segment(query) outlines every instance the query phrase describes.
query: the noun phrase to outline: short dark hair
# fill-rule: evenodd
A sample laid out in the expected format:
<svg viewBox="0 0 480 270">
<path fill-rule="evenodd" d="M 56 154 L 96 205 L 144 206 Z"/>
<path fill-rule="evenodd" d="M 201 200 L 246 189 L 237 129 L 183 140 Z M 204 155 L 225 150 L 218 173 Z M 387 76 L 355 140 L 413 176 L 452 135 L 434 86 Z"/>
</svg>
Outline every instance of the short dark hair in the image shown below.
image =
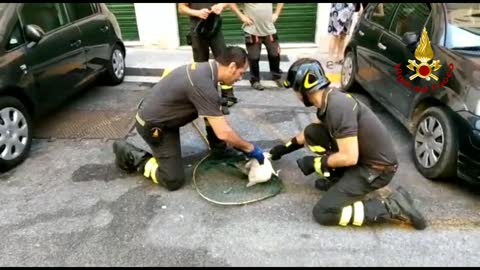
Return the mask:
<svg viewBox="0 0 480 270">
<path fill-rule="evenodd" d="M 243 48 L 236 46 L 227 46 L 222 54 L 216 59 L 221 65 L 226 66 L 233 62 L 235 63 L 237 67 L 243 67 L 248 60 L 247 59 L 247 52 Z"/>
</svg>

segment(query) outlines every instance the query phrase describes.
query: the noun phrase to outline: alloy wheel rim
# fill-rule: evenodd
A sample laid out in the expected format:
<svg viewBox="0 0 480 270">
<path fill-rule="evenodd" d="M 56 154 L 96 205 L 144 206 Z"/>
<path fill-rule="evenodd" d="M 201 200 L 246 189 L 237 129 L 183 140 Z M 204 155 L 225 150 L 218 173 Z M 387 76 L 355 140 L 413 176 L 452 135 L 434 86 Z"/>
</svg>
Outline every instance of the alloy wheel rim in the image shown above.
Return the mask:
<svg viewBox="0 0 480 270">
<path fill-rule="evenodd" d="M 342 82 L 343 86 L 347 85 L 349 82 L 351 78 L 353 70 L 353 64 L 352 60 L 350 56 L 346 56 L 348 57 L 344 60 L 344 62 L 342 66 L 342 72 L 341 74 L 342 78 Z"/>
<path fill-rule="evenodd" d="M 7 107 L 0 110 L 0 157 L 4 160 L 12 160 L 16 158 L 22 154 L 26 147 L 28 140 L 28 125 L 25 117 L 22 112 L 15 108 L 11 107 Z"/>
<path fill-rule="evenodd" d="M 122 78 L 124 71 L 125 68 L 123 56 L 120 50 L 116 49 L 113 54 L 112 61 L 113 69 L 116 77 L 118 78 Z"/>
<path fill-rule="evenodd" d="M 415 152 L 417 160 L 423 167 L 427 168 L 431 168 L 437 164 L 443 152 L 445 141 L 445 136 L 443 128 L 439 121 L 435 118 L 431 116 L 427 116 L 418 126 L 415 138 Z"/>
</svg>

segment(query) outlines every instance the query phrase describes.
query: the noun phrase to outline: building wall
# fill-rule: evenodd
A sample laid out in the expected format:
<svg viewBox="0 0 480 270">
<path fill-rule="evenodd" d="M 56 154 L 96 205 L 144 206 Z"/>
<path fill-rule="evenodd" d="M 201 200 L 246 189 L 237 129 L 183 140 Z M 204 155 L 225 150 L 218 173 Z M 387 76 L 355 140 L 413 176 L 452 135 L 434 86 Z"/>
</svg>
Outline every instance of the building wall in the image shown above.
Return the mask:
<svg viewBox="0 0 480 270">
<path fill-rule="evenodd" d="M 134 3 L 140 42 L 144 45 L 154 45 L 161 48 L 170 49 L 178 48 L 180 43 L 179 40 L 176 5 L 175 3 Z"/>
<path fill-rule="evenodd" d="M 177 18 L 177 7 L 176 3 L 134 3 L 137 21 L 137 25 L 139 33 L 140 43 L 147 46 L 152 45 L 166 49 L 174 49 L 180 46 Z M 317 6 L 317 26 L 315 38 L 315 42 L 321 49 L 328 48 L 328 44 L 325 42 L 327 35 L 328 20 L 329 16 L 330 3 L 319 3 Z"/>
<path fill-rule="evenodd" d="M 323 51 L 328 51 L 328 40 L 329 42 L 328 33 L 328 24 L 330 11 L 331 7 L 331 3 L 318 3 L 317 6 L 317 16 L 316 35 L 315 42 L 319 48 Z"/>
</svg>

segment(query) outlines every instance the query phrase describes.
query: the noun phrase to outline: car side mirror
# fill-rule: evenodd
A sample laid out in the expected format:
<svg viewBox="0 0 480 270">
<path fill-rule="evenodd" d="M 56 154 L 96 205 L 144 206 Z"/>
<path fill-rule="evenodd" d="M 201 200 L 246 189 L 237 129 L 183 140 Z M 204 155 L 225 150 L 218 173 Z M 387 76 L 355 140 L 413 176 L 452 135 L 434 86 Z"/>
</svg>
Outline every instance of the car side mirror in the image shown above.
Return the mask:
<svg viewBox="0 0 480 270">
<path fill-rule="evenodd" d="M 418 36 L 415 32 L 406 32 L 405 34 L 404 32 L 402 39 L 405 44 L 406 44 L 408 49 L 413 52 L 416 49 L 418 41 L 419 41 Z"/>
<path fill-rule="evenodd" d="M 25 26 L 25 36 L 28 41 L 37 43 L 42 39 L 45 34 L 45 33 L 41 27 L 37 25 L 32 24 Z"/>
</svg>

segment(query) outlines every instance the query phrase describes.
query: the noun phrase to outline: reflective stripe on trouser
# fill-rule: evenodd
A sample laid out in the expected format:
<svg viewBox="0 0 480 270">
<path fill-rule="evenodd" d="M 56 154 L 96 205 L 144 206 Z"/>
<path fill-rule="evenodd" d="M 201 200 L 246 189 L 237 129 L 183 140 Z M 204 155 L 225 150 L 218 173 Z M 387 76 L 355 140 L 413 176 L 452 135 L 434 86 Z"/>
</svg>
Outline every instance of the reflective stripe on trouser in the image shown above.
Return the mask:
<svg viewBox="0 0 480 270">
<path fill-rule="evenodd" d="M 323 225 L 334 225 L 338 226 L 340 223 L 345 224 L 353 223 L 352 219 L 355 220 L 355 224 L 362 224 L 362 226 L 376 222 L 384 222 L 390 215 L 380 197 L 377 197 L 365 200 L 365 195 L 386 185 L 390 182 L 395 173 L 382 174 L 372 182 L 369 178 L 374 171 L 365 166 L 357 165 L 352 167 L 347 167 L 338 181 L 327 191 L 322 196 L 313 209 L 313 215 L 316 221 Z M 349 210 L 344 208 L 349 206 L 351 207 L 351 214 L 349 214 Z"/>
<path fill-rule="evenodd" d="M 364 206 L 363 202 L 359 201 L 358 201 L 353 204 L 353 208 L 351 205 L 347 206 L 342 209 L 341 216 L 338 224 L 342 226 L 347 226 L 350 222 L 350 220 L 352 224 L 356 226 L 361 226 L 363 223 L 365 215 L 364 212 Z M 352 221 L 352 217 L 353 215 L 353 219 Z"/>
<path fill-rule="evenodd" d="M 144 176 L 147 178 L 151 178 L 154 183 L 158 184 L 157 178 L 156 175 L 158 167 L 158 165 L 157 160 L 153 157 L 149 159 L 145 165 L 144 170 Z"/>
</svg>

